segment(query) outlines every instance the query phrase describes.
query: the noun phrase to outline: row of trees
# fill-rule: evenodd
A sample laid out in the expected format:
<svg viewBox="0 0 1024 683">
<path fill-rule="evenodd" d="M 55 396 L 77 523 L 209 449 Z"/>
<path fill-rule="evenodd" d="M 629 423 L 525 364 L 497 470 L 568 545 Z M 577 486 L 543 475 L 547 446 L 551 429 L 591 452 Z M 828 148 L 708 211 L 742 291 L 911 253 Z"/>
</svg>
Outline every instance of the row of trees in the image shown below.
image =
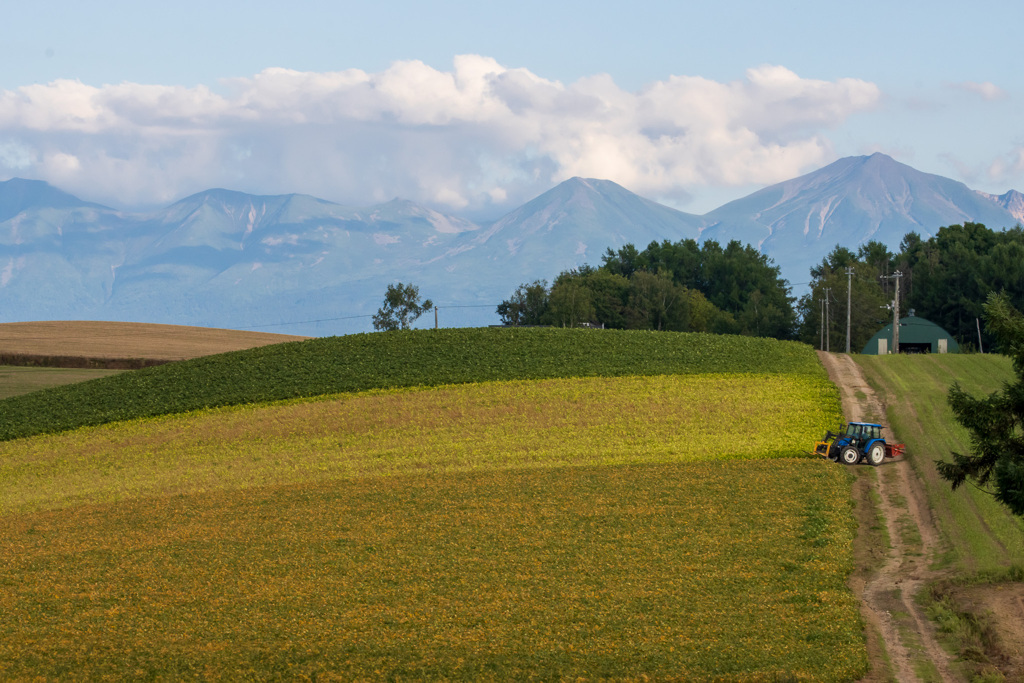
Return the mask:
<svg viewBox="0 0 1024 683">
<path fill-rule="evenodd" d="M 856 250 L 838 246 L 811 270 L 810 290 L 796 302 L 790 295 L 790 287 L 770 258 L 734 240 L 724 247 L 713 241 L 653 242 L 641 251 L 629 243 L 617 251 L 608 248 L 599 267 L 585 266 L 560 273 L 550 285 L 543 280 L 523 284 L 496 308 L 503 324 L 572 326 L 595 324 L 610 328 L 728 333 L 801 340 L 817 346 L 825 336 L 836 351 L 845 347 L 848 316 L 851 350 L 859 351 L 879 328 L 892 320 L 891 304 L 899 287 L 901 315 L 913 307 L 917 314 L 943 327 L 965 348 L 975 347 L 984 304 L 991 293 L 1003 292 L 1012 306 L 1024 305 L 1024 228 L 994 231 L 978 223 L 942 227 L 933 238 L 925 240 L 913 232 L 906 234 L 896 254 L 879 242 L 869 242 Z M 418 288 L 400 283 L 389 287 L 383 307 L 374 318 L 375 329 L 403 329 L 432 306 L 430 300 L 420 303 Z M 997 348 L 997 339 L 985 332 L 980 341 L 987 348 Z"/>
<path fill-rule="evenodd" d="M 797 307 L 800 322 L 796 335 L 803 341 L 818 345 L 823 333 L 831 337 L 833 350 L 843 348 L 846 334 L 847 298 L 850 302 L 851 351 L 859 351 L 879 328 L 892 320 L 890 305 L 899 286 L 901 316 L 913 307 L 917 314 L 944 328 L 964 347 L 977 349 L 979 320 L 983 318 L 983 308 L 990 294 L 1004 291 L 1010 304 L 1020 307 L 1024 302 L 1024 230 L 1019 226 L 1003 231 L 994 231 L 981 224 L 967 223 L 941 228 L 934 237 L 924 241 L 916 232 L 908 233 L 901 242 L 899 252 L 893 254 L 880 242 L 869 242 L 854 252 L 844 247 L 837 247 L 811 271 L 811 291 L 801 298 Z M 1000 340 L 983 329 L 981 343 L 987 348 L 996 348 Z"/>
<path fill-rule="evenodd" d="M 616 252 L 608 248 L 599 267 L 585 266 L 558 274 L 551 286 L 544 280 L 521 284 L 511 297 L 498 305 L 497 312 L 505 325 L 542 325 L 575 326 L 585 323 L 620 329 L 640 329 L 726 333 L 783 338 L 791 337 L 796 318 L 787 283 L 781 278 L 778 267 L 751 247 L 732 241 L 724 248 L 710 240 L 699 246 L 693 239 L 676 242 L 653 242 L 641 252 L 629 243 Z"/>
</svg>

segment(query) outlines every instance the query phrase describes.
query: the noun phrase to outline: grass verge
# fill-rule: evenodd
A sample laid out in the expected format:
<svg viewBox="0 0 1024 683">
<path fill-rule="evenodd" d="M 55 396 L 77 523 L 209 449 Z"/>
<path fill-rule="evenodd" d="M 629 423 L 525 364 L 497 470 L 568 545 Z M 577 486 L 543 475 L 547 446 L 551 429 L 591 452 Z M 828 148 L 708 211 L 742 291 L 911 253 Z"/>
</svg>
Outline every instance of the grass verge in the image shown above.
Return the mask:
<svg viewBox="0 0 1024 683">
<path fill-rule="evenodd" d="M 856 356 L 868 380 L 886 401 L 888 422 L 899 440 L 907 443 L 907 458 L 924 484 L 934 518 L 950 551 L 944 555 L 951 567 L 961 574 L 995 571 L 1015 563 L 1024 565 L 1024 523 L 986 493 L 966 484 L 955 492 L 938 475 L 934 465 L 937 460 L 948 459 L 952 451 L 967 452 L 971 450 L 968 435 L 956 422 L 946 400 L 949 387 L 956 381 L 969 392 L 981 394 L 997 390 L 1013 373 L 1008 357 L 993 355 L 931 354 L 912 356 Z"/>
</svg>

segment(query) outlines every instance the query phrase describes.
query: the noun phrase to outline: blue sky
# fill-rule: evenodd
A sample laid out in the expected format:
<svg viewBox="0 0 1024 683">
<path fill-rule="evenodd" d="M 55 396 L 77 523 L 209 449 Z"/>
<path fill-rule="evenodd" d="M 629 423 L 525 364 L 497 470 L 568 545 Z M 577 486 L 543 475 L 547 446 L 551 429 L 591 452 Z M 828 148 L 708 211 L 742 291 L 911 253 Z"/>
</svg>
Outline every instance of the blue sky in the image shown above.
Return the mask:
<svg viewBox="0 0 1024 683">
<path fill-rule="evenodd" d="M 959 180 L 991 194 L 1024 188 L 1024 80 L 1018 46 L 1024 2 L 715 2 L 292 2 L 40 2 L 5 3 L 0 48 L 0 177 L 39 177 L 88 199 L 127 208 L 157 205 L 215 185 L 264 194 L 303 192 L 359 206 L 400 196 L 443 209 L 492 218 L 572 175 L 607 178 L 686 211 L 701 213 L 770 183 L 816 169 L 840 157 L 881 151 L 919 169 Z"/>
</svg>

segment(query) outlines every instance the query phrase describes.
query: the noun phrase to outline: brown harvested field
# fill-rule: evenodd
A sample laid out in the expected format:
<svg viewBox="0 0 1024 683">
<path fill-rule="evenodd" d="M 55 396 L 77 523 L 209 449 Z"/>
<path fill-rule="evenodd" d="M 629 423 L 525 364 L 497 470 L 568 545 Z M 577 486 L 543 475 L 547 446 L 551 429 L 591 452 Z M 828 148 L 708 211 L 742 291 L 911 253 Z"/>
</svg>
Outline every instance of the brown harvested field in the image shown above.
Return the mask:
<svg viewBox="0 0 1024 683">
<path fill-rule="evenodd" d="M 72 359 L 117 360 L 139 359 L 160 362 L 173 361 L 285 342 L 303 340 L 309 337 L 268 333 L 157 324 L 91 321 L 42 321 L 0 324 L 0 364 L 15 365 L 53 365 L 69 367 Z"/>
<path fill-rule="evenodd" d="M 0 400 L 52 387 L 85 381 L 115 374 L 124 370 L 100 368 L 64 368 L 42 367 L 20 367 L 5 365 L 0 365 Z"/>
</svg>

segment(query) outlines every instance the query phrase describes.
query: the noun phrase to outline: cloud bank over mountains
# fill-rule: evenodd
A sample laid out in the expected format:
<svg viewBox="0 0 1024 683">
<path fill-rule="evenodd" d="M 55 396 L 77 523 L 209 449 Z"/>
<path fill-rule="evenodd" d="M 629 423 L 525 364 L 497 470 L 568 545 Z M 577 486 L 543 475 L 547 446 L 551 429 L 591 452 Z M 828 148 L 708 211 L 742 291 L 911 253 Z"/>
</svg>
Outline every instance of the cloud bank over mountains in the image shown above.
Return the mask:
<svg viewBox="0 0 1024 683">
<path fill-rule="evenodd" d="M 318 74 L 271 67 L 249 78 L 224 79 L 217 88 L 127 83 L 95 86 L 68 79 L 0 91 L 0 177 L 34 177 L 121 207 L 160 204 L 213 185 L 260 193 L 304 192 L 349 204 L 366 205 L 399 196 L 437 207 L 495 215 L 572 176 L 607 178 L 648 196 L 684 205 L 689 195 L 703 188 L 775 183 L 835 159 L 826 133 L 854 114 L 875 108 L 882 98 L 878 86 L 858 79 L 810 80 L 780 66 L 751 67 L 740 81 L 720 82 L 693 76 L 673 76 L 632 93 L 621 88 L 608 75 L 595 75 L 566 84 L 477 55 L 456 56 L 451 71 L 438 70 L 419 61 L 401 61 L 376 74 L 356 69 Z"/>
</svg>

